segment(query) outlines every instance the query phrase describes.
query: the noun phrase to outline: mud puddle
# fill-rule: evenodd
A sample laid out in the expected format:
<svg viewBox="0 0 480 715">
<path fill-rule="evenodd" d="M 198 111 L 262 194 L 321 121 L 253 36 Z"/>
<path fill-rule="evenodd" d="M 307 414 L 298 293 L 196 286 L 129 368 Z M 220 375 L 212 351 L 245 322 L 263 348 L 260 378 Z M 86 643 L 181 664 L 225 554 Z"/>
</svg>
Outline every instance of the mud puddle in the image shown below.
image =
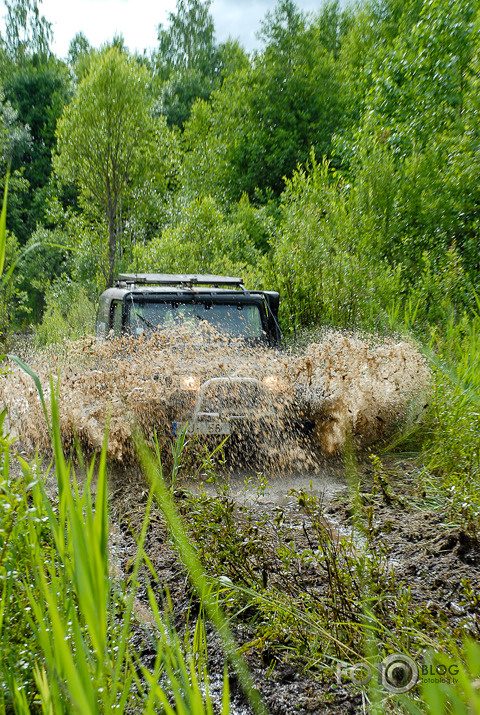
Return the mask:
<svg viewBox="0 0 480 715">
<path fill-rule="evenodd" d="M 443 639 L 447 632 L 453 639 L 461 639 L 467 634 L 480 639 L 480 616 L 474 599 L 480 588 L 480 542 L 460 528 L 449 526 L 446 514 L 425 507 L 417 488 L 418 468 L 413 461 L 387 458 L 390 495 L 387 500 L 375 485 L 374 475 L 368 461 L 358 463 L 359 499 L 365 514 L 371 513 L 368 548 L 382 556 L 381 578 L 390 583 L 388 572 L 394 574 L 394 590 L 383 594 L 393 621 L 387 625 L 392 628 L 406 620 L 411 637 L 409 654 L 420 662 L 425 645 Z M 319 535 L 292 489 L 316 497 L 321 507 L 321 517 L 331 530 L 348 540 L 355 533 L 351 494 L 347 487 L 341 464 L 337 462 L 314 473 L 289 473 L 266 480 L 254 472 L 234 471 L 217 483 L 184 480 L 178 484 L 177 504 L 201 553 L 206 553 L 208 573 L 243 579 L 242 563 L 249 560 L 259 579 L 256 588 L 262 589 L 261 571 L 255 571 L 255 560 L 248 551 L 242 551 L 241 543 L 249 535 L 248 524 L 259 530 L 254 542 L 260 562 L 268 565 L 268 588 L 284 589 L 298 603 L 317 593 L 324 599 L 325 576 L 321 563 L 308 565 L 294 558 L 288 574 L 278 559 L 279 549 L 287 548 L 299 556 L 306 550 L 315 549 Z M 246 649 L 247 661 L 271 715 L 299 713 L 363 713 L 368 706 L 364 695 L 349 683 L 338 684 L 333 670 L 305 669 L 288 655 L 292 649 L 269 639 L 260 639 L 254 648 L 245 647 L 258 638 L 256 620 L 240 617 L 232 621 L 237 643 Z M 180 630 L 193 603 L 187 577 L 172 550 L 161 516 L 154 513 L 147 541 L 147 552 L 158 574 L 162 589 L 168 587 L 175 606 L 176 623 Z M 139 528 L 146 496 L 145 485 L 140 483 L 134 488 L 135 475 L 117 472 L 112 499 L 112 517 L 123 534 L 125 559 L 130 558 L 136 545 L 130 531 Z M 220 699 L 224 657 L 218 637 L 208 629 L 209 670 L 213 680 L 213 689 Z M 236 529 L 239 535 L 238 552 L 222 563 L 219 572 L 216 553 Z M 232 712 L 239 715 L 250 712 L 234 678 L 231 679 Z M 220 514 L 233 514 L 223 533 L 209 530 L 208 520 L 221 527 Z M 355 539 L 354 548 L 360 555 L 367 541 L 364 536 Z M 191 518 L 202 503 L 202 516 Z"/>
<path fill-rule="evenodd" d="M 219 486 L 228 488 L 228 493 L 236 502 L 245 504 L 286 505 L 293 501 L 292 490 L 302 491 L 319 499 L 323 502 L 329 501 L 337 494 L 345 492 L 347 488 L 342 468 L 339 466 L 335 469 L 331 467 L 315 473 L 294 473 L 277 475 L 271 478 L 265 477 L 260 473 L 247 473 L 243 471 L 234 471 L 224 482 L 216 483 L 206 481 L 199 484 L 197 480 L 186 479 L 185 487 L 196 494 L 201 490 L 212 496 L 218 493 Z"/>
</svg>

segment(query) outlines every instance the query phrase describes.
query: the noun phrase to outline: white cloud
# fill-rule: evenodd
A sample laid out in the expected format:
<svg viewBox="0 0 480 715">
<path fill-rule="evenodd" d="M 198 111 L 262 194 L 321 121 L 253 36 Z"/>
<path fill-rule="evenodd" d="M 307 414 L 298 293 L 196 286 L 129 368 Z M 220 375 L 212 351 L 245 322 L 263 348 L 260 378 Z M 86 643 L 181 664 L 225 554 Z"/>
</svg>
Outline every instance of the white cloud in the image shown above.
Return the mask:
<svg viewBox="0 0 480 715">
<path fill-rule="evenodd" d="M 150 0 L 76 0 L 69 2 L 62 0 L 43 0 L 40 7 L 42 13 L 52 25 L 54 33 L 54 52 L 61 57 L 66 56 L 70 42 L 77 32 L 82 31 L 93 46 L 99 46 L 104 42 L 113 38 L 115 34 L 123 35 L 127 45 L 132 51 L 153 48 L 157 42 L 157 25 L 166 21 L 168 12 L 175 11 L 175 0 L 164 0 L 160 3 L 154 3 Z"/>
</svg>

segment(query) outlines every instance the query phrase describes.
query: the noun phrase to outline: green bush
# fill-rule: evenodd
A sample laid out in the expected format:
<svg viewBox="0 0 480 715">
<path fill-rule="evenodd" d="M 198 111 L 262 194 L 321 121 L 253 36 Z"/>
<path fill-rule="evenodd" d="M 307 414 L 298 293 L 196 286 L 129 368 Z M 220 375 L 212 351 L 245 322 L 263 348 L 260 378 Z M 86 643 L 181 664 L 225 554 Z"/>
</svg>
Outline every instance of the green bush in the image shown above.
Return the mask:
<svg viewBox="0 0 480 715">
<path fill-rule="evenodd" d="M 45 305 L 45 293 L 51 283 L 58 279 L 63 275 L 71 275 L 73 270 L 73 260 L 75 256 L 74 252 L 69 249 L 69 241 L 68 232 L 62 228 L 48 229 L 40 225 L 33 233 L 26 245 L 27 255 L 22 263 L 18 279 L 22 288 L 26 293 L 28 297 L 27 307 L 30 312 L 30 323 L 40 323 Z"/>
<path fill-rule="evenodd" d="M 188 272 L 197 273 L 206 272 L 225 274 L 242 274 L 246 266 L 256 265 L 261 255 L 254 245 L 245 229 L 238 225 L 231 224 L 211 197 L 204 197 L 193 201 L 187 206 L 178 224 L 165 229 L 160 237 L 153 240 L 146 245 L 137 245 L 134 249 L 133 269 L 140 272 L 164 272 L 181 273 Z"/>
<path fill-rule="evenodd" d="M 0 294 L 0 344 L 4 344 L 8 342 L 8 335 L 13 326 L 19 326 L 29 314 L 28 297 L 26 292 L 21 284 L 21 277 L 18 271 L 14 271 L 11 275 L 5 282 L 2 290 Z M 5 256 L 5 272 L 8 272 L 20 259 L 21 253 L 18 241 L 13 234 L 6 233 Z"/>
<path fill-rule="evenodd" d="M 358 238 L 353 229 L 353 217 L 349 212 L 341 181 L 334 179 L 327 163 L 318 164 L 312 156 L 311 163 L 304 169 L 299 169 L 287 184 L 282 200 L 281 217 L 277 231 L 272 241 L 272 255 L 266 269 L 271 287 L 276 287 L 282 295 L 281 309 L 284 326 L 293 328 L 323 324 L 344 327 L 356 327 L 372 329 L 385 323 L 386 309 L 399 287 L 399 274 L 382 261 L 373 261 L 369 255 L 357 250 Z"/>
<path fill-rule="evenodd" d="M 37 345 L 42 346 L 58 343 L 66 339 L 77 339 L 87 334 L 93 333 L 95 318 L 95 306 L 89 298 L 84 287 L 72 281 L 65 276 L 53 283 L 46 291 L 46 307 L 42 322 L 35 330 L 35 337 Z"/>
<path fill-rule="evenodd" d="M 429 419 L 425 431 L 422 457 L 424 461 L 423 484 L 428 497 L 438 502 L 446 508 L 451 519 L 464 525 L 476 535 L 480 534 L 480 377 L 480 316 L 473 314 L 456 322 L 452 319 L 447 325 L 433 332 L 432 343 L 435 352 L 432 358 L 434 366 L 434 383 L 429 408 Z"/>
</svg>

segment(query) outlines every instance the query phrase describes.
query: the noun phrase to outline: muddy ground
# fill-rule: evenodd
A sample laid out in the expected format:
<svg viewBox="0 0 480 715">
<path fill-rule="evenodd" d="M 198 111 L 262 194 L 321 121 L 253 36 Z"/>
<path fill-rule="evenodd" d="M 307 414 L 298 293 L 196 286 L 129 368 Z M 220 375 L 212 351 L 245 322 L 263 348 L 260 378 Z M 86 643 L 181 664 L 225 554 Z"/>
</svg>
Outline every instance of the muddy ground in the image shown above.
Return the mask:
<svg viewBox="0 0 480 715">
<path fill-rule="evenodd" d="M 361 461 L 359 467 L 361 475 L 360 500 L 366 508 L 374 507 L 370 525 L 371 548 L 379 547 L 400 589 L 411 593 L 406 606 L 415 617 L 415 629 L 424 630 L 425 641 L 434 641 L 447 635 L 458 638 L 467 633 L 480 638 L 480 614 L 474 600 L 466 596 L 468 584 L 474 594 L 480 592 L 480 542 L 460 528 L 448 524 L 446 513 L 429 508 L 418 488 L 418 467 L 412 459 L 384 458 L 385 472 L 380 489 L 368 458 Z M 313 527 L 311 516 L 300 505 L 292 489 L 316 496 L 322 510 L 322 517 L 335 537 L 354 537 L 356 550 L 364 548 L 365 536 L 353 528 L 352 493 L 347 485 L 341 461 L 337 460 L 324 465 L 318 473 L 284 475 L 270 478 L 267 489 L 258 489 L 258 481 L 251 479 L 245 487 L 243 474 L 239 471 L 228 477 L 228 497 L 238 510 L 237 517 L 242 522 L 251 514 L 255 522 L 262 524 L 260 536 L 265 546 L 263 553 L 272 554 L 268 577 L 274 579 L 279 575 L 274 553 L 281 538 L 293 539 L 298 551 L 313 546 L 318 534 Z M 286 715 L 294 712 L 339 714 L 368 712 L 368 692 L 348 682 L 338 683 L 333 662 L 329 661 L 309 670 L 302 661 L 267 639 L 260 645 L 246 649 L 247 661 L 269 712 L 273 715 Z M 160 512 L 154 512 L 145 548 L 159 576 L 159 594 L 167 587 L 174 602 L 174 623 L 181 631 L 187 618 L 195 615 L 195 598 L 191 592 L 187 577 L 172 548 Z M 133 533 L 138 530 L 146 497 L 146 485 L 141 489 L 136 472 L 117 473 L 112 480 L 112 516 L 116 537 L 116 557 L 121 572 L 126 573 L 134 551 Z M 208 629 L 209 668 L 212 678 L 212 688 L 220 702 L 224 658 L 218 638 Z M 145 591 L 140 590 L 137 612 L 139 619 L 138 643 L 145 663 L 153 662 L 155 652 L 148 643 L 149 619 Z M 295 587 L 287 580 L 284 587 L 300 600 L 302 588 L 321 591 L 324 572 L 315 567 L 306 574 L 297 574 Z M 241 616 L 232 621 L 239 646 L 252 642 L 257 634 L 254 619 Z M 218 493 L 219 486 L 191 484 L 187 481 L 177 489 L 177 503 L 181 511 L 191 493 L 199 495 L 203 488 L 210 499 Z M 233 713 L 251 713 L 235 680 L 231 677 Z M 386 711 L 398 712 L 395 699 L 384 692 Z M 283 532 L 277 529 L 279 511 L 282 515 Z M 419 663 L 418 643 L 413 654 Z M 227 565 L 224 572 L 232 577 L 232 570 Z M 188 524 L 188 507 L 182 510 Z M 220 487 L 222 498 L 226 498 L 225 489 Z"/>
<path fill-rule="evenodd" d="M 480 638 L 477 594 L 480 589 L 480 546 L 475 536 L 448 522 L 448 515 L 429 504 L 419 476 L 422 467 L 413 459 L 382 457 L 382 465 L 369 459 L 369 450 L 393 430 L 421 419 L 429 373 L 415 345 L 392 341 L 381 343 L 347 334 L 330 333 L 301 352 L 243 354 L 238 346 L 159 337 L 147 342 L 112 341 L 101 345 L 90 339 L 66 345 L 61 353 L 27 356 L 40 378 L 48 405 L 51 373 L 59 374 L 60 424 L 67 452 L 77 442 L 89 454 L 101 447 L 107 415 L 110 421 L 111 572 L 120 583 L 129 579 L 149 489 L 139 469 L 133 466 L 132 425 L 139 422 L 147 435 L 163 424 L 167 436 L 177 396 L 189 396 L 180 388 L 185 376 L 200 382 L 215 375 L 253 376 L 274 385 L 271 399 L 285 412 L 295 405 L 296 394 L 307 395 L 314 429 L 308 446 L 296 432 L 288 443 L 281 430 L 263 441 L 261 459 L 255 463 L 246 457 L 245 444 L 237 443 L 240 461 L 228 454 L 225 464 L 200 471 L 185 459 L 182 474 L 174 488 L 176 503 L 211 577 L 226 577 L 257 592 L 282 595 L 287 603 L 304 604 L 337 636 L 337 622 L 359 621 L 355 576 L 343 601 L 325 568 L 325 553 L 354 570 L 368 550 L 378 588 L 378 608 L 392 629 L 401 624 L 413 633 L 408 653 L 421 659 L 423 646 L 469 633 Z M 263 613 L 247 608 L 238 616 L 231 612 L 233 629 L 270 713 L 361 713 L 368 709 L 368 695 L 345 678 L 337 682 L 334 653 L 311 649 L 317 631 L 296 623 L 282 629 L 281 617 L 270 632 Z M 159 578 L 149 581 L 162 605 L 167 589 L 174 605 L 173 619 L 180 632 L 194 620 L 199 607 L 170 540 L 160 510 L 153 509 L 145 548 Z M 0 385 L 0 400 L 8 409 L 7 423 L 31 456 L 36 448 L 48 450 L 49 436 L 33 380 L 14 363 Z M 136 606 L 138 625 L 135 646 L 147 667 L 155 658 L 147 593 L 148 574 L 143 574 Z M 212 689 L 220 703 L 224 658 L 218 637 L 208 628 L 208 652 Z M 340 455 L 350 435 L 360 450 L 358 466 L 347 480 Z M 250 712 L 233 675 L 230 679 L 234 715 Z M 395 712 L 395 702 L 385 693 L 386 709 Z M 268 475 L 268 484 L 258 477 L 257 471 Z M 289 640 L 289 629 L 299 635 Z"/>
</svg>

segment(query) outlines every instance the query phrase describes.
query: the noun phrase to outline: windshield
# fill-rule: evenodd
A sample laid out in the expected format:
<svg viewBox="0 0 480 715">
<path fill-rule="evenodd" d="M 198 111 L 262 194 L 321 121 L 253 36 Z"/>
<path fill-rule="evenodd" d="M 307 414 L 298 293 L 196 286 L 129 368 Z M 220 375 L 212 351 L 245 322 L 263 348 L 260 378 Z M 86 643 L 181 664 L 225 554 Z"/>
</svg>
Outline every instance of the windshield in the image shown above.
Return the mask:
<svg viewBox="0 0 480 715">
<path fill-rule="evenodd" d="M 255 304 L 236 304 L 230 305 L 210 303 L 167 303 L 136 300 L 132 299 L 128 304 L 129 313 L 128 322 L 134 334 L 139 335 L 156 330 L 164 330 L 170 328 L 181 328 L 191 332 L 204 321 L 223 334 L 233 338 L 260 339 L 266 337 L 263 328 L 259 306 Z"/>
</svg>

